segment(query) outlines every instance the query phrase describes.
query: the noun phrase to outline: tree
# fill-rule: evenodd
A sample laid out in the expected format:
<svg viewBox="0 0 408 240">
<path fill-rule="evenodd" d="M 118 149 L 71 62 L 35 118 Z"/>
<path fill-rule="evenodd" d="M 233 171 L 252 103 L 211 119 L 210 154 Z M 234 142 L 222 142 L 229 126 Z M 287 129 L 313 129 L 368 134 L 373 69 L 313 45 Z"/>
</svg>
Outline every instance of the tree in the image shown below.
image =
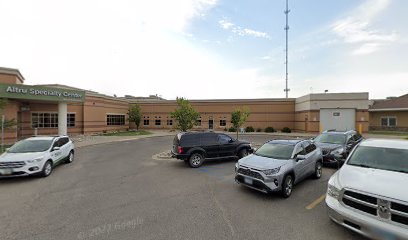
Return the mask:
<svg viewBox="0 0 408 240">
<path fill-rule="evenodd" d="M 137 104 L 131 106 L 128 112 L 128 120 L 131 122 L 135 123 L 136 127 L 137 132 L 139 129 L 140 124 L 142 117 L 141 107 Z"/>
<path fill-rule="evenodd" d="M 250 114 L 248 108 L 244 107 L 243 109 L 238 108 L 231 113 L 231 122 L 233 126 L 236 130 L 237 138 L 238 140 L 238 133 L 240 128 L 246 121 Z"/>
<path fill-rule="evenodd" d="M 191 105 L 189 101 L 183 98 L 177 98 L 177 105 L 178 105 L 175 111 L 170 113 L 170 116 L 175 119 L 176 123 L 176 128 L 184 132 L 192 128 L 193 128 L 193 126 L 197 124 L 197 120 L 200 116 L 200 115 Z"/>
<path fill-rule="evenodd" d="M 1 125 L 2 115 L 3 117 L 5 107 L 8 103 L 7 99 L 1 98 L 0 99 L 0 125 Z M 17 124 L 15 120 L 16 119 L 5 119 L 4 125 L 4 129 L 6 129 L 11 128 Z M 1 126 L 0 127 L 1 129 Z"/>
</svg>

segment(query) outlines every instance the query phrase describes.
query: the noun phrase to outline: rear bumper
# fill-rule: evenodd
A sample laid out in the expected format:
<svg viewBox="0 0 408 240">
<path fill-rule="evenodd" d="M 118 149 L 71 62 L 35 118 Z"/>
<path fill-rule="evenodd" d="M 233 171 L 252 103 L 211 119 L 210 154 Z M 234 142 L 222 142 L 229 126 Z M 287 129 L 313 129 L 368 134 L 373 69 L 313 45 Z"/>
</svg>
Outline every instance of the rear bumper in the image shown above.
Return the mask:
<svg viewBox="0 0 408 240">
<path fill-rule="evenodd" d="M 390 240 L 408 239 L 408 228 L 401 227 L 395 224 L 378 220 L 374 218 L 360 213 L 355 210 L 350 209 L 346 207 L 342 204 L 336 199 L 330 196 L 326 196 L 326 204 L 329 217 L 335 222 L 340 225 L 353 231 L 370 238 L 377 239 L 392 239 Z"/>
<path fill-rule="evenodd" d="M 176 153 L 172 150 L 171 149 L 171 154 L 172 158 L 174 158 L 182 160 L 187 160 L 189 156 L 188 154 L 180 154 Z"/>
</svg>

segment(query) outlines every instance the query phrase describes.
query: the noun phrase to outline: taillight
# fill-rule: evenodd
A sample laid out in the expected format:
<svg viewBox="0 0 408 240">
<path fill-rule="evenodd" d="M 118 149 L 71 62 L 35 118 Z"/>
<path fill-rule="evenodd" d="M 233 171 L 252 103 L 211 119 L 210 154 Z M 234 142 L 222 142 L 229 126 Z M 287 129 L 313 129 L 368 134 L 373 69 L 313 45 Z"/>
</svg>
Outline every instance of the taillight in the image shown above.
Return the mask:
<svg viewBox="0 0 408 240">
<path fill-rule="evenodd" d="M 180 146 L 178 146 L 178 152 L 180 155 L 183 151 L 183 148 Z"/>
</svg>

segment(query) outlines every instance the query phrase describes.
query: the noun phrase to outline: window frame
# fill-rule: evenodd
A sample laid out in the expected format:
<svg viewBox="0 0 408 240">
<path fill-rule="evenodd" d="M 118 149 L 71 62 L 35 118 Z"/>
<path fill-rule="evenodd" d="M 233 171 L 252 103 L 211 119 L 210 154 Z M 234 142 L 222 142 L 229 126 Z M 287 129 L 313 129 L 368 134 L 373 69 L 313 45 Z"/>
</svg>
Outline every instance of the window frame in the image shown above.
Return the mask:
<svg viewBox="0 0 408 240">
<path fill-rule="evenodd" d="M 30 122 L 31 129 L 36 129 L 34 128 L 41 129 L 47 129 L 58 128 L 58 119 L 59 117 L 58 112 L 48 111 L 32 111 L 30 117 Z M 75 127 L 76 123 L 76 112 L 68 112 L 67 115 L 67 127 Z M 74 120 L 72 121 L 69 120 L 72 115 L 74 116 Z M 45 119 L 49 120 L 47 121 L 49 122 L 45 122 Z M 34 118 L 36 118 L 36 121 L 34 121 Z M 42 122 L 39 122 L 41 118 Z M 73 123 L 73 125 L 71 124 L 69 123 Z"/>
<path fill-rule="evenodd" d="M 220 119 L 219 121 L 220 127 L 226 127 L 226 119 Z"/>
<path fill-rule="evenodd" d="M 109 126 L 124 126 L 126 125 L 126 121 L 125 114 L 115 113 L 106 113 L 106 125 Z"/>
<path fill-rule="evenodd" d="M 395 116 L 384 116 L 380 117 L 380 126 L 383 127 L 397 127 L 398 125 L 397 117 Z M 390 119 L 395 119 L 395 125 L 391 126 L 390 123 Z M 386 125 L 383 125 L 383 120 L 386 120 Z"/>
</svg>

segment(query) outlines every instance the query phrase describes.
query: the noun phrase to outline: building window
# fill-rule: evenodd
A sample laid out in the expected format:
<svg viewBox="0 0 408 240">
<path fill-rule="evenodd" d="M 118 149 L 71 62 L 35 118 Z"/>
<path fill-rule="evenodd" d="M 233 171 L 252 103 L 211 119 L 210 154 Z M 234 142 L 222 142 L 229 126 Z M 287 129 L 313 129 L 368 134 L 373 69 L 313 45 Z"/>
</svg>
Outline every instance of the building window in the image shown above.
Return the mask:
<svg viewBox="0 0 408 240">
<path fill-rule="evenodd" d="M 201 118 L 200 120 L 199 118 L 196 123 L 196 126 L 201 126 L 202 122 Z"/>
<path fill-rule="evenodd" d="M 226 120 L 220 120 L 220 126 L 225 127 L 226 125 Z"/>
<path fill-rule="evenodd" d="M 172 119 L 168 119 L 167 121 L 167 125 L 170 126 L 174 125 L 173 124 L 173 120 Z"/>
<path fill-rule="evenodd" d="M 144 126 L 148 126 L 149 124 L 149 119 L 144 119 L 143 124 Z"/>
<path fill-rule="evenodd" d="M 125 115 L 109 115 L 111 114 L 107 115 L 107 125 L 110 126 L 114 126 L 125 125 Z"/>
<path fill-rule="evenodd" d="M 160 119 L 156 119 L 155 121 L 155 125 L 158 126 L 162 125 L 161 124 L 161 120 Z"/>
<path fill-rule="evenodd" d="M 75 114 L 69 113 L 67 115 L 67 126 L 70 127 L 75 127 Z"/>
<path fill-rule="evenodd" d="M 58 128 L 58 113 L 31 113 L 31 118 L 32 128 Z M 67 114 L 67 126 L 70 127 L 74 127 L 75 125 L 75 115 L 74 113 L 71 113 Z"/>
<path fill-rule="evenodd" d="M 396 127 L 397 123 L 397 121 L 396 117 L 381 117 L 381 126 L 384 127 Z"/>
</svg>

